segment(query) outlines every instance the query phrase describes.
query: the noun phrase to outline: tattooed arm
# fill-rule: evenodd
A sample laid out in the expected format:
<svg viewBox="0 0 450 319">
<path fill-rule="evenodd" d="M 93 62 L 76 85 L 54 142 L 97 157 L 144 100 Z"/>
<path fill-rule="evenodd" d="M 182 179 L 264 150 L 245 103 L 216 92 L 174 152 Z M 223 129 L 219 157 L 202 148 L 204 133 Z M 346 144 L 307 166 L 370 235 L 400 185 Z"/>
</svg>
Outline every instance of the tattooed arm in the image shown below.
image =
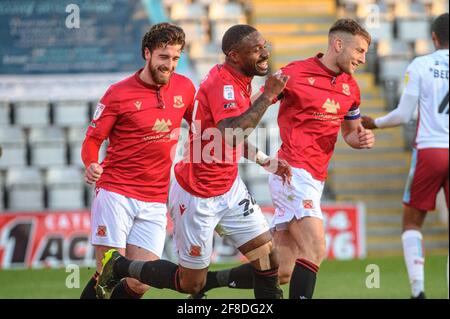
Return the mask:
<svg viewBox="0 0 450 319">
<path fill-rule="evenodd" d="M 263 93 L 255 100 L 247 111 L 239 116 L 224 119 L 217 124 L 224 137 L 227 144 L 234 147 L 241 143 L 250 135 L 261 119 L 268 107 L 272 104 L 275 99 L 284 89 L 289 78 L 289 77 L 280 73 L 272 76 L 269 76 L 265 83 L 264 93 Z"/>
</svg>

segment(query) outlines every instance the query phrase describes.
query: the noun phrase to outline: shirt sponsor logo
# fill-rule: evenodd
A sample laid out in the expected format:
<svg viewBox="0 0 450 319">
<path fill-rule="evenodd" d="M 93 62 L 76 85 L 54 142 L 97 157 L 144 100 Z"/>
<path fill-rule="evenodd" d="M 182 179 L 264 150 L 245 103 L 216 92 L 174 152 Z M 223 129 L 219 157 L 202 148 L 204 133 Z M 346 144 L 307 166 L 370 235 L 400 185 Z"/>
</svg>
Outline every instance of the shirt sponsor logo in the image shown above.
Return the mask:
<svg viewBox="0 0 450 319">
<path fill-rule="evenodd" d="M 339 103 L 338 103 L 333 100 L 329 98 L 328 98 L 324 104 L 323 104 L 322 108 L 323 108 L 329 113 L 336 114 L 338 113 L 338 109 L 340 109 L 340 107 Z"/>
<path fill-rule="evenodd" d="M 201 248 L 200 246 L 192 245 L 191 245 L 189 254 L 192 256 L 197 257 L 201 256 Z"/>
<path fill-rule="evenodd" d="M 100 103 L 98 103 L 95 110 L 93 117 L 94 122 L 95 121 L 99 119 L 106 106 L 104 104 Z"/>
<path fill-rule="evenodd" d="M 106 237 L 107 235 L 107 227 L 104 225 L 99 225 L 97 228 L 96 236 L 101 237 Z"/>
<path fill-rule="evenodd" d="M 134 103 L 134 104 L 138 111 L 139 109 L 140 111 L 142 104 L 142 102 L 141 101 L 137 101 L 135 102 Z"/>
<path fill-rule="evenodd" d="M 302 203 L 304 209 L 313 209 L 314 207 L 313 200 L 303 200 Z"/>
<path fill-rule="evenodd" d="M 348 96 L 351 94 L 350 90 L 350 86 L 347 84 L 345 83 L 342 85 L 343 89 L 343 93 Z"/>
<path fill-rule="evenodd" d="M 224 99 L 229 100 L 235 100 L 234 90 L 233 85 L 225 85 L 224 88 L 223 93 Z"/>
<path fill-rule="evenodd" d="M 309 76 L 308 81 L 310 84 L 310 85 L 314 85 L 314 84 L 316 80 L 314 77 L 310 77 Z"/>
<path fill-rule="evenodd" d="M 159 133 L 165 133 L 170 132 L 170 127 L 172 124 L 169 118 L 169 120 L 161 119 L 163 120 L 157 119 L 154 125 L 152 130 Z"/>
<path fill-rule="evenodd" d="M 174 96 L 174 102 L 173 107 L 176 108 L 182 108 L 186 105 L 183 102 L 183 97 L 181 96 Z"/>
<path fill-rule="evenodd" d="M 234 103 L 228 103 L 224 105 L 224 109 L 228 109 L 235 108 L 237 107 L 236 103 L 232 102 Z"/>
</svg>

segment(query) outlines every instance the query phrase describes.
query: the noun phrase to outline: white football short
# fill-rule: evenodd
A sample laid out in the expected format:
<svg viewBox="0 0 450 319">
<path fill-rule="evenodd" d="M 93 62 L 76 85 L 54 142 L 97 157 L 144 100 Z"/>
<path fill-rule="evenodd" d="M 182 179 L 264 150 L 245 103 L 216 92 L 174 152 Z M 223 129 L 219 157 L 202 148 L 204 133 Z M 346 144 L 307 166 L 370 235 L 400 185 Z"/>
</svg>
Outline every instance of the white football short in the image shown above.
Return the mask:
<svg viewBox="0 0 450 319">
<path fill-rule="evenodd" d="M 178 255 L 180 265 L 192 269 L 202 269 L 209 266 L 213 247 L 213 239 L 215 229 L 220 236 L 227 236 L 237 248 L 269 230 L 269 225 L 259 206 L 254 201 L 240 177 L 238 176 L 231 189 L 223 195 L 209 198 L 199 198 L 184 190 L 174 178 L 169 194 L 169 210 L 174 222 L 174 248 Z"/>
<path fill-rule="evenodd" d="M 118 248 L 126 248 L 126 244 L 131 244 L 146 249 L 161 258 L 163 251 L 165 242 L 167 219 L 167 206 L 161 203 L 145 202 L 130 198 L 117 193 L 111 192 L 101 188 L 98 188 L 92 204 L 91 215 L 91 243 L 94 245 L 100 245 Z"/>
<path fill-rule="evenodd" d="M 292 168 L 293 175 L 291 185 L 283 184 L 282 178 L 272 173 L 269 177 L 269 187 L 275 211 L 271 224 L 271 228 L 275 228 L 278 230 L 286 229 L 289 222 L 295 218 L 299 220 L 305 217 L 315 217 L 323 220 L 323 217 L 320 204 L 324 186 L 324 182 L 314 179 L 310 173 L 303 169 L 296 168 Z"/>
</svg>

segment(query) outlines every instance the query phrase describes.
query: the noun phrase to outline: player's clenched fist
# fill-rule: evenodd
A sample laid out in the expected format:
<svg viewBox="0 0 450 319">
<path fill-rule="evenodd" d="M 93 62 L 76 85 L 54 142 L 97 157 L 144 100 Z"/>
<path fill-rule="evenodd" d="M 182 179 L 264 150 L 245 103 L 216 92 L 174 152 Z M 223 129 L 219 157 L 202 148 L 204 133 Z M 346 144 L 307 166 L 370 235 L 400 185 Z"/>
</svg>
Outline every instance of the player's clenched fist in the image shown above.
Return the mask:
<svg viewBox="0 0 450 319">
<path fill-rule="evenodd" d="M 365 129 L 361 124 L 358 128 L 358 136 L 359 140 L 360 148 L 365 149 L 369 149 L 373 147 L 375 142 L 375 137 L 371 129 Z"/>
<path fill-rule="evenodd" d="M 103 172 L 103 168 L 97 163 L 92 163 L 86 168 L 85 173 L 85 182 L 89 184 L 93 184 L 97 182 L 102 174 Z"/>
<path fill-rule="evenodd" d="M 264 94 L 271 100 L 275 100 L 283 91 L 284 90 L 289 79 L 289 76 L 285 75 L 280 72 L 275 73 L 275 74 L 268 77 L 265 83 L 264 90 Z"/>
</svg>

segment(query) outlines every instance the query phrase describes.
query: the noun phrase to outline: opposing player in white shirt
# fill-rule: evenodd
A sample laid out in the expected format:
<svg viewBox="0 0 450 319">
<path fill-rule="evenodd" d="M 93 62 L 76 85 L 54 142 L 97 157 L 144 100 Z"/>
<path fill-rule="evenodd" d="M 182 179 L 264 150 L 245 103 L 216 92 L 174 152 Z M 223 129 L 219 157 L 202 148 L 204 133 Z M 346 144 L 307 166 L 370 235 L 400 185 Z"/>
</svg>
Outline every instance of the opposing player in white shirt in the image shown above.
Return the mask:
<svg viewBox="0 0 450 319">
<path fill-rule="evenodd" d="M 401 97 L 398 107 L 388 114 L 375 120 L 363 115 L 363 127 L 371 129 L 393 127 L 409 122 L 418 104 L 419 109 L 418 127 L 412 157 L 411 166 L 403 200 L 404 205 L 402 242 L 404 255 L 412 291 L 412 298 L 425 299 L 424 288 L 424 262 L 423 239 L 421 231 L 427 212 L 435 209 L 436 197 L 441 188 L 444 188 L 448 209 L 449 203 L 449 58 L 449 14 L 445 13 L 436 18 L 432 25 L 432 39 L 436 48 L 435 52 L 415 59 L 408 67 L 406 74 L 406 87 Z"/>
</svg>

